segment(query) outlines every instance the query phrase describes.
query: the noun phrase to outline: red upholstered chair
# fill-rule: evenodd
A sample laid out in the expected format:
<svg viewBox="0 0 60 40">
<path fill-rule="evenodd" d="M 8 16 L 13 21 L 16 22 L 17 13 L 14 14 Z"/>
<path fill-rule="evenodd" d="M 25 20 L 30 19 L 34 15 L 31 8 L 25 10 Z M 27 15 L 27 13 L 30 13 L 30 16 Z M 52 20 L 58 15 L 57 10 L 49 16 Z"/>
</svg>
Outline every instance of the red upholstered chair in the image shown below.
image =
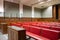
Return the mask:
<svg viewBox="0 0 60 40">
<path fill-rule="evenodd" d="M 30 32 L 40 36 L 41 34 L 41 29 L 37 27 L 32 26 L 31 28 L 30 26 Z"/>
<path fill-rule="evenodd" d="M 18 27 L 19 26 L 22 26 L 22 22 L 17 22 Z"/>
<path fill-rule="evenodd" d="M 10 26 L 15 26 L 16 24 L 17 23 L 14 22 L 10 23 Z"/>
<path fill-rule="evenodd" d="M 11 21 L 10 26 L 13 26 L 22 27 L 22 24 L 20 23 L 15 22 L 17 23 L 13 22 L 12 22 Z"/>
<path fill-rule="evenodd" d="M 16 26 L 21 27 L 23 26 L 20 24 L 15 24 Z"/>
<path fill-rule="evenodd" d="M 51 29 L 55 30 L 60 31 L 60 27 L 52 27 Z"/>
<path fill-rule="evenodd" d="M 32 23 L 30 22 L 23 22 L 23 25 L 30 25 Z"/>
<path fill-rule="evenodd" d="M 48 38 L 52 40 L 58 40 L 60 35 L 60 32 L 58 31 L 46 29 L 42 29 L 42 35 L 41 36 Z"/>
<path fill-rule="evenodd" d="M 30 31 L 30 29 L 29 25 L 23 25 L 23 28 L 27 29 L 26 30 L 26 31 Z"/>
<path fill-rule="evenodd" d="M 33 26 L 37 26 L 38 23 L 36 22 L 32 22 L 31 25 Z"/>
<path fill-rule="evenodd" d="M 44 25 L 40 25 L 41 28 L 45 28 L 50 29 L 51 27 L 52 26 Z"/>
</svg>

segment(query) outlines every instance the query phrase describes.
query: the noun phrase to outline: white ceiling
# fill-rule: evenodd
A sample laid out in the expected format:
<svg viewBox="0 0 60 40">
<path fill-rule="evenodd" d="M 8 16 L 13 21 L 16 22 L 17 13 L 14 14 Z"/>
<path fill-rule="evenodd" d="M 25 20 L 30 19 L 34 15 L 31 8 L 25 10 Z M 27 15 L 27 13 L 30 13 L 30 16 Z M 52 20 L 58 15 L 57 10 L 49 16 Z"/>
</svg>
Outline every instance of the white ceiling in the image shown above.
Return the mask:
<svg viewBox="0 0 60 40">
<path fill-rule="evenodd" d="M 60 4 L 60 0 L 52 0 L 48 2 L 45 2 L 48 0 L 6 0 L 4 1 L 9 1 L 17 3 L 21 2 L 22 3 L 25 5 L 29 6 L 33 6 L 37 8 L 41 8 L 39 9 L 45 8 L 52 5 L 59 4 Z M 40 2 L 44 1 L 44 3 L 40 4 L 38 3 L 42 3 Z"/>
<path fill-rule="evenodd" d="M 24 5 L 37 7 L 38 8 L 42 8 L 40 9 L 45 8 L 52 5 L 59 4 L 60 4 L 60 0 L 52 0 L 48 2 L 46 2 L 46 0 L 42 0 L 40 1 L 36 0 L 20 0 L 20 2 L 24 4 Z M 41 1 L 44 1 L 44 3 L 40 4 L 39 4 Z"/>
</svg>

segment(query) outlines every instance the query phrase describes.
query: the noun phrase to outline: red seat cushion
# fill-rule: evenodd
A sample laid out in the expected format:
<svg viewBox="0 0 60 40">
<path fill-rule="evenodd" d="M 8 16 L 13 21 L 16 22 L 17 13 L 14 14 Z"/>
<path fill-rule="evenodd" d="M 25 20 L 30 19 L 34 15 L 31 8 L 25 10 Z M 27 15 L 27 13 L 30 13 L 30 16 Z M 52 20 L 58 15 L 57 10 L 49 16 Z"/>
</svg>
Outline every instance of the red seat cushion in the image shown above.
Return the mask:
<svg viewBox="0 0 60 40">
<path fill-rule="evenodd" d="M 51 27 L 47 25 L 40 25 L 41 28 L 46 28 L 50 29 Z"/>
<path fill-rule="evenodd" d="M 27 35 L 35 39 L 40 40 L 50 40 L 50 39 L 37 35 L 30 32 L 26 32 L 26 36 Z"/>
<path fill-rule="evenodd" d="M 59 36 L 60 32 L 58 31 L 46 29 L 42 29 L 42 36 L 48 38 L 52 40 L 58 40 L 60 35 Z"/>
<path fill-rule="evenodd" d="M 25 25 L 22 27 L 26 29 L 26 31 L 30 31 L 30 29 L 29 25 Z"/>
<path fill-rule="evenodd" d="M 16 25 L 16 23 L 12 23 L 9 25 Z"/>
<path fill-rule="evenodd" d="M 38 35 L 41 35 L 41 30 L 37 27 L 32 26 L 31 28 L 30 26 L 30 32 Z"/>
<path fill-rule="evenodd" d="M 60 27 L 52 27 L 53 31 L 54 30 L 60 31 Z"/>
</svg>

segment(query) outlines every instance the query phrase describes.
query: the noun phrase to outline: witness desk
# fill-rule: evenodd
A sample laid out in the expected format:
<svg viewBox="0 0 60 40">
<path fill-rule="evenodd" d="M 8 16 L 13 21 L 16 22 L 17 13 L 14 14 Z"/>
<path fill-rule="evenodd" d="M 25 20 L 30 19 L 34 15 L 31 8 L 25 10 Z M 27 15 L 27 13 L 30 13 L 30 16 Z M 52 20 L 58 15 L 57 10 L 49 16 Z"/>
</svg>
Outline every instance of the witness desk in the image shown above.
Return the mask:
<svg viewBox="0 0 60 40">
<path fill-rule="evenodd" d="M 23 28 L 18 27 L 14 26 L 9 26 L 8 29 L 8 40 L 26 40 L 26 36 L 25 29 Z"/>
</svg>

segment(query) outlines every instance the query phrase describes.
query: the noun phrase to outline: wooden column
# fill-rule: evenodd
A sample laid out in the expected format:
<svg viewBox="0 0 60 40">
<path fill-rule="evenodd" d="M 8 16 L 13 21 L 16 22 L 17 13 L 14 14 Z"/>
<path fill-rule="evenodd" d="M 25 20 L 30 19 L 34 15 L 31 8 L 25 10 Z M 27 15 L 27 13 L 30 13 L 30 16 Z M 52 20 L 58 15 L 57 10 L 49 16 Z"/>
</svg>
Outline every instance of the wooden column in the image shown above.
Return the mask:
<svg viewBox="0 0 60 40">
<path fill-rule="evenodd" d="M 54 20 L 55 18 L 56 20 L 56 5 L 53 5 L 53 7 L 52 11 L 53 15 L 52 15 Z"/>
<path fill-rule="evenodd" d="M 8 26 L 8 40 L 26 40 L 26 36 L 25 29 L 18 27 L 14 26 L 10 26 L 9 28 Z"/>
<path fill-rule="evenodd" d="M 58 17 L 60 21 L 60 3 L 58 6 Z"/>
</svg>

